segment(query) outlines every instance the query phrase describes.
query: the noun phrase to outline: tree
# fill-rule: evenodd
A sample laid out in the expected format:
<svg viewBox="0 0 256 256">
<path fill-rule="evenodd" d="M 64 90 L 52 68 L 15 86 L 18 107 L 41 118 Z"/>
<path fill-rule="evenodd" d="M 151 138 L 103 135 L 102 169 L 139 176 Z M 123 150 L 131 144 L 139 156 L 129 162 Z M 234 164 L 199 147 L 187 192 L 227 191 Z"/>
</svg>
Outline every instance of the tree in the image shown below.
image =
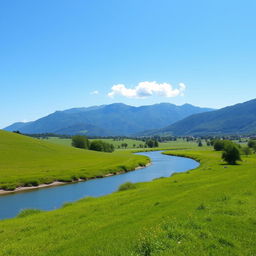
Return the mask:
<svg viewBox="0 0 256 256">
<path fill-rule="evenodd" d="M 253 139 L 249 140 L 248 145 L 249 148 L 253 149 L 254 152 L 256 152 L 256 140 L 251 140 Z"/>
<path fill-rule="evenodd" d="M 146 139 L 145 145 L 149 148 L 158 147 L 159 145 L 157 140 L 153 139 L 148 139 L 147 141 Z"/>
<path fill-rule="evenodd" d="M 247 156 L 252 154 L 252 149 L 251 148 L 247 146 L 248 147 L 243 147 L 241 150 L 243 154 Z"/>
<path fill-rule="evenodd" d="M 214 149 L 214 150 L 219 151 L 223 150 L 224 148 L 224 141 L 222 140 L 215 140 L 213 145 Z"/>
<path fill-rule="evenodd" d="M 85 136 L 80 135 L 76 135 L 72 137 L 72 146 L 74 147 L 86 149 L 89 149 L 89 141 L 87 137 Z"/>
<path fill-rule="evenodd" d="M 228 163 L 228 164 L 235 165 L 237 161 L 241 161 L 240 152 L 238 148 L 235 144 L 229 144 L 225 146 L 224 151 L 222 155 L 222 159 Z"/>
<path fill-rule="evenodd" d="M 214 143 L 214 149 L 217 151 L 221 151 L 225 149 L 225 147 L 229 145 L 230 144 L 236 145 L 231 141 L 229 140 L 216 140 Z"/>
<path fill-rule="evenodd" d="M 201 140 L 199 140 L 198 145 L 200 147 L 204 146 L 203 145 Z"/>
<path fill-rule="evenodd" d="M 98 151 L 107 152 L 112 152 L 114 151 L 114 147 L 113 144 L 107 143 L 101 140 L 95 140 L 90 143 L 90 150 Z"/>
<path fill-rule="evenodd" d="M 255 148 L 256 146 L 256 140 L 254 140 L 250 139 L 248 143 L 248 147 L 253 148 Z"/>
</svg>

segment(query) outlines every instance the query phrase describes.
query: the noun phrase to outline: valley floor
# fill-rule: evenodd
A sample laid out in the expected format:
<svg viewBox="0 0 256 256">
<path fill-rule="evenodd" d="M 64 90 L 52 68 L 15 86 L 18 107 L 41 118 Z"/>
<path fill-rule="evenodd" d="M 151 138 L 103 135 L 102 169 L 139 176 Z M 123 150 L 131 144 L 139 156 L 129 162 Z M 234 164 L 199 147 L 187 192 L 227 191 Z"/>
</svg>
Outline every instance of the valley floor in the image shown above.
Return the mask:
<svg viewBox="0 0 256 256">
<path fill-rule="evenodd" d="M 80 256 L 88 255 L 93 256 L 136 255 L 141 256 L 160 255 L 241 255 L 256 255 L 256 159 L 255 155 L 244 157 L 240 165 L 232 166 L 223 164 L 219 152 L 215 152 L 209 149 L 194 149 L 190 150 L 169 151 L 170 154 L 187 156 L 201 161 L 201 166 L 195 170 L 146 183 L 137 184 L 135 189 L 119 192 L 101 198 L 86 198 L 54 211 L 37 213 L 8 220 L 0 221 L 0 255 L 21 256 Z"/>
</svg>

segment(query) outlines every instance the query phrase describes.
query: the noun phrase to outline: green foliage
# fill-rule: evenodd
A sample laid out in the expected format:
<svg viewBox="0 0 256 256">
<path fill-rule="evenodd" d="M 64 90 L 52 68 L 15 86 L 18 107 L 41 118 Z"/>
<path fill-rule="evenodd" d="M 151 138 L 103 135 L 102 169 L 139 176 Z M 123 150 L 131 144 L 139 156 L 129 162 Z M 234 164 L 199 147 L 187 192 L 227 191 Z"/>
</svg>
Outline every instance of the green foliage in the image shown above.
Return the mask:
<svg viewBox="0 0 256 256">
<path fill-rule="evenodd" d="M 255 153 L 256 151 L 256 140 L 249 140 L 248 143 L 248 147 L 251 148 Z"/>
<path fill-rule="evenodd" d="M 230 144 L 230 141 L 222 140 L 215 140 L 213 145 L 214 149 L 214 150 L 219 151 L 223 151 L 226 144 L 227 145 L 229 142 Z"/>
<path fill-rule="evenodd" d="M 107 152 L 112 152 L 114 151 L 114 147 L 113 144 L 108 143 L 101 140 L 95 140 L 90 143 L 90 150 L 98 151 Z"/>
<path fill-rule="evenodd" d="M 253 148 L 255 148 L 256 146 L 256 140 L 254 140 L 250 139 L 248 142 L 248 147 Z"/>
<path fill-rule="evenodd" d="M 150 140 L 146 140 L 145 145 L 149 148 L 154 148 L 159 146 L 158 141 L 155 139 L 148 139 Z"/>
<path fill-rule="evenodd" d="M 217 151 L 221 151 L 226 150 L 224 149 L 230 145 L 236 146 L 236 147 L 240 148 L 240 145 L 233 142 L 234 141 L 226 140 L 215 140 L 213 145 L 215 150 Z"/>
<path fill-rule="evenodd" d="M 133 189 L 137 188 L 136 187 L 136 185 L 134 183 L 130 182 L 126 182 L 126 183 L 120 185 L 118 189 L 118 191 L 123 191 Z"/>
<path fill-rule="evenodd" d="M 23 210 L 16 216 L 20 218 L 21 217 L 26 217 L 28 216 L 37 214 L 43 212 L 42 210 L 36 209 L 25 209 Z"/>
<path fill-rule="evenodd" d="M 228 163 L 228 164 L 235 165 L 237 161 L 241 161 L 240 152 L 238 148 L 235 144 L 228 144 L 226 145 L 225 145 L 223 154 L 222 155 L 222 159 Z"/>
<path fill-rule="evenodd" d="M 248 147 L 243 147 L 241 148 L 241 152 L 242 154 L 247 156 L 252 154 L 252 149 L 251 148 L 247 146 Z"/>
<path fill-rule="evenodd" d="M 85 149 L 89 149 L 89 145 L 90 146 L 88 138 L 84 136 L 80 135 L 75 135 L 77 136 L 73 136 L 72 139 L 72 146 L 78 148 Z"/>
</svg>

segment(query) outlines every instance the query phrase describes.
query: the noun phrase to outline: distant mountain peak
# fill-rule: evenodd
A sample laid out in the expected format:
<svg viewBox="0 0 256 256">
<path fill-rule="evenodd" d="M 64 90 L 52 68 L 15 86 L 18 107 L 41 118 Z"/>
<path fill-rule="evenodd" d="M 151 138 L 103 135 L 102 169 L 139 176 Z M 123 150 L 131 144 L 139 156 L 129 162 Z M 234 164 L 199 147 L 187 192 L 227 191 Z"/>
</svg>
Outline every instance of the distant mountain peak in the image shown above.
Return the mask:
<svg viewBox="0 0 256 256">
<path fill-rule="evenodd" d="M 240 103 L 217 110 L 200 113 L 192 115 L 186 118 L 157 131 L 154 131 L 154 134 L 170 134 L 178 136 L 195 135 L 220 135 L 251 134 L 256 134 L 256 99 L 255 99 L 242 103 Z"/>
<path fill-rule="evenodd" d="M 197 107 L 186 108 L 169 103 L 161 103 L 136 107 L 127 105 L 123 103 L 111 103 L 113 104 L 80 108 L 73 108 L 62 111 L 57 111 L 47 116 L 41 118 L 27 125 L 20 125 L 19 130 L 23 133 L 32 134 L 39 133 L 49 133 L 66 134 L 70 135 L 75 134 L 84 134 L 96 136 L 130 136 L 149 129 L 158 129 L 166 126 L 184 118 L 192 114 L 208 111 L 209 110 Z M 14 126 L 5 127 L 6 130 L 12 131 Z"/>
</svg>

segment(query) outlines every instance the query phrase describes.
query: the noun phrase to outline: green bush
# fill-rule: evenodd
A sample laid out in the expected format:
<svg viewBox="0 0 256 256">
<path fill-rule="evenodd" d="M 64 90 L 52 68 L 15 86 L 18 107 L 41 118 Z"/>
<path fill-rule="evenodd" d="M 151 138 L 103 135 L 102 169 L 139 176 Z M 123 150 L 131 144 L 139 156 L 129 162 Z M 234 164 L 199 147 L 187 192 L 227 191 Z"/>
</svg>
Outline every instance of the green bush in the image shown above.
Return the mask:
<svg viewBox="0 0 256 256">
<path fill-rule="evenodd" d="M 158 141 L 155 139 L 148 139 L 150 140 L 146 140 L 145 144 L 148 148 L 152 148 L 157 147 L 159 146 Z"/>
<path fill-rule="evenodd" d="M 119 186 L 118 191 L 123 191 L 127 190 L 134 189 L 136 188 L 135 184 L 131 182 L 127 182 Z"/>
<path fill-rule="evenodd" d="M 241 161 L 240 152 L 238 148 L 235 144 L 230 144 L 226 146 L 225 145 L 224 151 L 222 155 L 222 159 L 228 163 L 229 164 L 235 165 L 237 161 Z"/>
<path fill-rule="evenodd" d="M 98 151 L 107 152 L 113 152 L 114 150 L 114 146 L 112 144 L 105 142 L 101 140 L 95 140 L 91 142 L 90 146 L 90 150 Z"/>
<path fill-rule="evenodd" d="M 252 149 L 251 148 L 247 146 L 248 147 L 245 147 L 241 148 L 241 152 L 243 155 L 247 155 L 247 156 L 252 154 Z"/>
<path fill-rule="evenodd" d="M 215 140 L 214 145 L 213 143 L 214 148 L 216 151 L 220 151 L 224 150 L 224 148 L 230 144 L 235 144 L 231 141 L 227 140 Z"/>
<path fill-rule="evenodd" d="M 255 153 L 256 151 L 256 140 L 251 140 L 253 139 L 249 140 L 248 145 L 249 149 L 250 147 Z"/>
<path fill-rule="evenodd" d="M 72 139 L 72 146 L 77 147 L 75 148 L 89 149 L 89 141 L 87 137 L 85 136 L 79 135 L 75 135 L 77 136 L 73 136 Z"/>
<path fill-rule="evenodd" d="M 43 212 L 42 210 L 36 209 L 23 209 L 25 210 L 21 210 L 19 214 L 18 213 L 17 217 L 24 217 L 36 214 Z"/>
</svg>

